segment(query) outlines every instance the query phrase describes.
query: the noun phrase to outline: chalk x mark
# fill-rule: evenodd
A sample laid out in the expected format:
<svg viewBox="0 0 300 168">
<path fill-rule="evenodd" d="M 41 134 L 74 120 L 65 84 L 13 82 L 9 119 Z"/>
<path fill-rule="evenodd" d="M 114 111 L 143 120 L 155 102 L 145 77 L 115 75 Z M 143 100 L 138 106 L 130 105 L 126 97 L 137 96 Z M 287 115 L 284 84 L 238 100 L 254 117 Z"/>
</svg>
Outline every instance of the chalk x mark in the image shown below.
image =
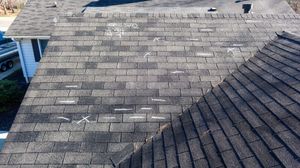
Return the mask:
<svg viewBox="0 0 300 168">
<path fill-rule="evenodd" d="M 146 52 L 148 53 L 145 53 L 143 57 L 145 58 L 151 55 L 151 52 Z"/>
<path fill-rule="evenodd" d="M 155 37 L 153 40 L 153 42 L 159 42 L 160 40 L 160 38 L 159 37 Z"/>
<path fill-rule="evenodd" d="M 210 133 L 210 130 L 208 130 L 204 132 L 200 137 L 203 137 Z"/>
<path fill-rule="evenodd" d="M 79 124 L 83 121 L 85 121 L 89 123 L 90 121 L 87 119 L 91 116 L 87 116 L 85 117 L 81 117 L 83 118 L 76 123 Z"/>
<path fill-rule="evenodd" d="M 235 49 L 236 48 L 227 48 L 227 53 L 234 53 Z"/>
</svg>

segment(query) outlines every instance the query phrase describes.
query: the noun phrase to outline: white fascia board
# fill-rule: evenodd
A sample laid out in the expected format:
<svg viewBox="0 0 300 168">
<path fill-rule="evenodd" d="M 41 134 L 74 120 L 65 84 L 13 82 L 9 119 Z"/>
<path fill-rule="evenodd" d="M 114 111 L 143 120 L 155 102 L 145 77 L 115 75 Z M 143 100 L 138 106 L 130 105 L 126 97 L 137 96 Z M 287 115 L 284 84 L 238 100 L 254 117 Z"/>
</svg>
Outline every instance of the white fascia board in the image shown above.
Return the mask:
<svg viewBox="0 0 300 168">
<path fill-rule="evenodd" d="M 6 36 L 4 35 L 5 38 L 9 38 L 20 39 L 50 39 L 51 36 Z"/>
</svg>

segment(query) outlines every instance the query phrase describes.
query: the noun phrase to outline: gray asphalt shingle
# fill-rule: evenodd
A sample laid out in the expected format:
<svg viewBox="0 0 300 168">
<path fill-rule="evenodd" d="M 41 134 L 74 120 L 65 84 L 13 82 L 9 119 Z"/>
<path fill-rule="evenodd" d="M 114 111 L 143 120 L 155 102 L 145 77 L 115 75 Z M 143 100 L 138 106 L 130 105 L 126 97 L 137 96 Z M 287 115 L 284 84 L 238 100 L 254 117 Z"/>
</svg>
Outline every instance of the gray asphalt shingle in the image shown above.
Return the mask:
<svg viewBox="0 0 300 168">
<path fill-rule="evenodd" d="M 287 30 L 299 33 L 299 15 L 235 15 L 229 16 L 221 14 L 179 14 L 175 16 L 168 14 L 151 14 L 143 15 L 103 13 L 99 14 L 79 14 L 61 17 L 57 23 L 35 76 L 32 80 L 2 152 L 0 166 L 18 166 L 22 164 L 29 166 L 68 166 L 72 165 L 85 166 L 110 166 L 114 163 L 120 163 L 131 151 L 138 151 L 130 158 L 131 163 L 124 162 L 124 165 L 135 166 L 154 164 L 161 167 L 181 165 L 198 167 L 198 165 L 223 166 L 238 163 L 242 164 L 275 165 L 286 163 L 286 160 L 280 160 L 277 156 L 284 155 L 294 162 L 289 156 L 297 156 L 297 126 L 294 122 L 298 122 L 299 117 L 296 111 L 298 107 L 299 82 L 297 65 L 299 61 L 298 57 L 299 45 L 283 38 L 289 38 L 286 34 L 270 44 L 256 56 L 251 57 L 270 40 L 276 37 L 275 31 Z M 260 135 L 266 125 L 271 131 Z M 193 146 L 201 147 L 201 153 L 196 152 Z M 255 110 L 262 105 L 267 111 Z M 165 126 L 172 121 L 174 128 Z M 38 142 L 41 149 L 33 149 Z M 233 73 L 226 80 L 222 82 L 229 73 Z M 279 96 L 286 96 L 288 100 L 283 100 Z M 211 33 L 202 29 L 213 29 Z M 146 140 L 148 143 L 138 150 Z M 267 136 L 276 134 L 275 139 Z M 176 117 L 183 112 L 180 120 Z M 271 153 L 263 155 L 272 148 Z M 285 110 L 279 108 L 273 109 L 277 105 Z M 24 129 L 28 124 L 33 126 Z M 153 142 L 153 146 L 146 145 Z"/>
<path fill-rule="evenodd" d="M 286 99 L 290 99 L 291 103 L 297 103 L 297 100 L 293 100 L 290 96 L 291 92 L 299 96 L 300 92 L 293 87 L 299 84 L 299 80 L 295 81 L 291 84 L 281 78 L 284 77 L 294 77 L 300 74 L 299 67 L 300 62 L 292 61 L 296 67 L 289 64 L 285 64 L 278 69 L 276 61 L 264 61 L 261 58 L 267 58 L 275 60 L 276 51 L 281 52 L 277 56 L 281 57 L 280 64 L 300 56 L 300 44 L 297 36 L 287 33 L 282 33 L 254 56 L 251 58 L 225 79 L 222 83 L 215 87 L 189 109 L 176 119 L 172 121 L 170 125 L 152 139 L 144 144 L 151 147 L 149 158 L 145 158 L 139 152 L 135 152 L 129 157 L 120 163 L 117 159 L 113 158 L 117 167 L 137 167 L 141 164 L 146 167 L 150 167 L 155 165 L 153 159 L 158 155 L 165 155 L 163 167 L 199 167 L 199 159 L 203 157 L 206 162 L 202 167 L 217 167 L 221 166 L 232 167 L 299 167 L 299 134 L 295 131 L 299 126 L 299 117 L 293 114 L 299 112 L 299 109 L 290 110 L 286 109 L 287 103 L 279 100 L 282 96 L 286 96 Z M 154 149 L 156 137 L 160 138 L 161 134 L 165 135 L 169 138 L 162 139 L 164 146 L 161 153 L 156 153 Z M 270 102 L 264 102 L 259 99 L 259 95 L 255 95 L 250 91 L 259 91 L 270 98 Z M 241 115 L 242 120 L 236 123 L 232 113 L 231 107 L 235 109 L 237 114 Z M 261 56 L 262 53 L 268 50 L 268 45 L 278 46 L 273 51 Z M 138 163 L 132 162 L 132 158 L 143 158 L 142 163 Z M 295 70 L 295 75 L 283 71 L 288 68 Z M 188 146 L 186 150 L 179 150 L 183 144 Z M 237 95 L 232 98 L 228 88 Z M 208 137 L 212 140 L 208 143 L 202 137 Z M 175 139 L 176 142 L 169 145 L 169 139 Z M 204 122 L 205 129 L 199 129 Z M 174 133 L 184 131 L 184 135 Z M 283 42 L 285 46 L 276 45 Z M 273 117 L 277 123 L 270 121 Z M 251 90 L 246 86 L 253 85 Z M 293 119 L 289 123 L 285 119 Z M 277 97 L 277 92 L 283 94 Z M 249 101 L 249 95 L 253 96 Z M 143 151 L 144 147 L 138 150 Z M 293 50 L 293 55 L 289 52 Z M 270 81 L 270 76 L 274 79 Z M 278 127 L 283 127 L 279 131 Z M 267 87 L 275 87 L 272 89 Z M 271 103 L 272 105 L 266 106 Z"/>
</svg>

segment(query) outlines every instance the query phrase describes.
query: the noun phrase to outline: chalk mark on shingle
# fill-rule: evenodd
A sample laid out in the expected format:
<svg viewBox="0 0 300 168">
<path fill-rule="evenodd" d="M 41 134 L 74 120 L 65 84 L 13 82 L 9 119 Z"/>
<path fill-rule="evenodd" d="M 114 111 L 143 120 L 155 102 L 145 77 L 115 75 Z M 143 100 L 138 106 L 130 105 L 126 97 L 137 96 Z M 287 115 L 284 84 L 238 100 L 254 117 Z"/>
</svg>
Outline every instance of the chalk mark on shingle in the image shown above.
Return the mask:
<svg viewBox="0 0 300 168">
<path fill-rule="evenodd" d="M 151 116 L 152 119 L 165 120 L 167 118 L 165 117 L 153 116 Z"/>
<path fill-rule="evenodd" d="M 152 110 L 152 108 L 148 107 L 142 107 L 141 110 Z"/>
<path fill-rule="evenodd" d="M 170 73 L 174 74 L 182 74 L 186 72 L 183 71 L 174 71 Z"/>
<path fill-rule="evenodd" d="M 67 85 L 64 87 L 69 88 L 77 88 L 79 86 L 75 85 Z"/>
<path fill-rule="evenodd" d="M 58 119 L 67 120 L 65 121 L 70 121 L 70 119 L 65 117 L 57 117 Z"/>
<path fill-rule="evenodd" d="M 159 37 L 155 37 L 153 40 L 153 42 L 159 42 L 161 39 Z"/>
<path fill-rule="evenodd" d="M 165 102 L 167 100 L 163 99 L 156 99 L 152 98 L 151 100 L 157 102 Z"/>
<path fill-rule="evenodd" d="M 86 121 L 87 123 L 91 122 L 87 119 L 91 116 L 82 117 L 84 116 L 81 117 L 83 118 L 75 123 L 79 124 L 83 121 Z"/>
<path fill-rule="evenodd" d="M 75 104 L 75 101 L 73 100 L 62 100 L 64 101 L 59 101 L 60 104 Z"/>
<path fill-rule="evenodd" d="M 148 53 L 145 53 L 143 57 L 145 58 L 151 55 L 151 52 L 146 52 Z"/>
<path fill-rule="evenodd" d="M 134 109 L 128 108 L 117 108 L 113 110 L 117 111 L 132 111 Z"/>
<path fill-rule="evenodd" d="M 142 119 L 146 117 L 143 116 L 132 116 L 128 118 L 132 119 Z"/>
</svg>

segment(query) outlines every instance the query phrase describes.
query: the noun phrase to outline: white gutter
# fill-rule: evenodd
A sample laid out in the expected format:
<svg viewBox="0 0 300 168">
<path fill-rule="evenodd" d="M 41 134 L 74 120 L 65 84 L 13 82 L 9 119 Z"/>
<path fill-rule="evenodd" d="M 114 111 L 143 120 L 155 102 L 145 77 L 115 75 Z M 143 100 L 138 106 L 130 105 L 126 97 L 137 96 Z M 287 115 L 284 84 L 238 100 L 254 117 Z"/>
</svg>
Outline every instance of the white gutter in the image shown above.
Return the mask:
<svg viewBox="0 0 300 168">
<path fill-rule="evenodd" d="M 2 133 L 4 132 L 0 133 L 0 139 L 6 139 L 8 134 L 8 132 Z"/>
<path fill-rule="evenodd" d="M 17 46 L 19 54 L 20 61 L 21 63 L 23 74 L 24 77 L 26 81 L 26 83 L 29 83 L 28 75 L 27 72 L 23 56 L 22 47 L 21 49 L 20 42 L 18 41 L 16 41 Z"/>
</svg>

